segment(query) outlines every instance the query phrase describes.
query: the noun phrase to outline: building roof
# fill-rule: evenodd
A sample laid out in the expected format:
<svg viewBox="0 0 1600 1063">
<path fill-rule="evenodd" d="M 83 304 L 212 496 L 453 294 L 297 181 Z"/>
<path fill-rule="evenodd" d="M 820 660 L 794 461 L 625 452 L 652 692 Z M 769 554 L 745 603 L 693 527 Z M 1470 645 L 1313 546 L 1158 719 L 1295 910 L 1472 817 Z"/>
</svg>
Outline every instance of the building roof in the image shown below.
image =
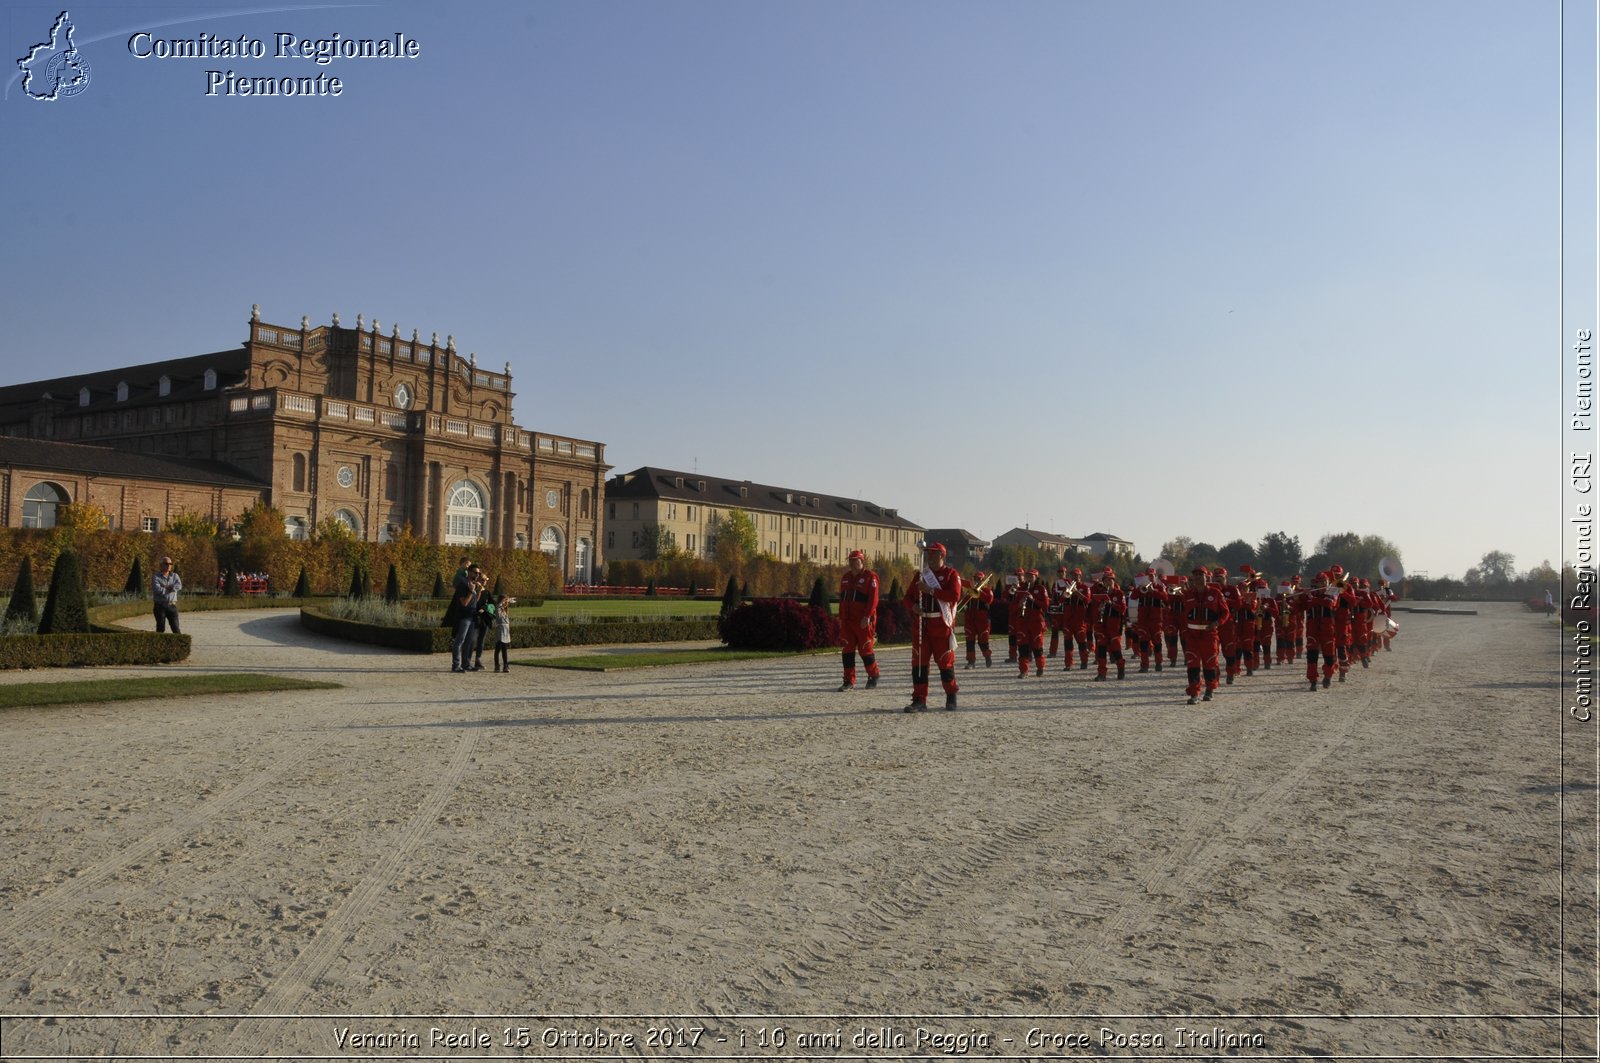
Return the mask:
<svg viewBox="0 0 1600 1063">
<path fill-rule="evenodd" d="M 175 401 L 205 393 L 203 385 L 206 370 L 214 369 L 218 377 L 214 394 L 248 379 L 249 353 L 243 346 L 230 350 L 10 385 L 0 387 L 0 422 L 25 419 L 40 409 L 41 401 L 47 394 L 61 414 L 81 409 L 87 412 L 129 408 L 153 401 Z M 159 395 L 159 382 L 164 375 L 170 380 L 170 393 L 166 396 Z M 128 398 L 124 402 L 117 399 L 118 384 L 128 384 Z M 89 404 L 80 407 L 80 390 L 89 389 Z"/>
<path fill-rule="evenodd" d="M 654 498 L 760 511 L 845 521 L 853 520 L 920 531 L 922 526 L 901 517 L 896 509 L 865 501 L 699 474 L 652 467 L 642 467 L 630 472 L 618 474 L 607 481 L 606 496 L 608 501 L 633 498 Z"/>
<path fill-rule="evenodd" d="M 1069 537 L 1023 527 L 1015 527 L 996 539 L 1010 537 L 1032 539 L 1042 543 L 1048 543 L 1064 549 L 1074 546 L 1077 541 Z"/>
<path fill-rule="evenodd" d="M 266 490 L 270 485 L 227 463 L 212 460 L 184 459 L 132 452 L 126 449 L 25 438 L 0 437 L 0 466 L 4 466 L 123 478 L 198 483 Z"/>
<path fill-rule="evenodd" d="M 959 541 L 971 545 L 985 547 L 989 546 L 991 542 L 965 529 L 930 529 L 926 531 L 925 538 L 930 541 L 953 542 Z"/>
</svg>

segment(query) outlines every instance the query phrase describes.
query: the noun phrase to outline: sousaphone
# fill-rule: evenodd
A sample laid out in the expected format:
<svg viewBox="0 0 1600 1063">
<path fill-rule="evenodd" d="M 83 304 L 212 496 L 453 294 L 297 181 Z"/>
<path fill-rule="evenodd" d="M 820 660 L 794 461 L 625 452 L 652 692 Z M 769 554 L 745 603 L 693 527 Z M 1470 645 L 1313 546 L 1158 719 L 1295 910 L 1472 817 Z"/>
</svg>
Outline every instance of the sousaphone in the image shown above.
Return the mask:
<svg viewBox="0 0 1600 1063">
<path fill-rule="evenodd" d="M 1402 582 L 1405 577 L 1405 572 L 1401 563 L 1398 559 L 1391 557 L 1385 557 L 1380 560 L 1378 567 L 1378 574 L 1381 579 L 1392 584 Z"/>
</svg>

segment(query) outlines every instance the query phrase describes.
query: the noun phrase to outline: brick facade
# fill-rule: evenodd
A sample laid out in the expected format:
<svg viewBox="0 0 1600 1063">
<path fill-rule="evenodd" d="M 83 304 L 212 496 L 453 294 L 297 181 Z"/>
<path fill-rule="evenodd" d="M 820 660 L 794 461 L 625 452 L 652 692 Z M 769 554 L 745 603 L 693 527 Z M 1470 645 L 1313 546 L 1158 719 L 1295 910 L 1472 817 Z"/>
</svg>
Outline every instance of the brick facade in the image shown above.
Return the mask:
<svg viewBox="0 0 1600 1063">
<path fill-rule="evenodd" d="M 511 365 L 496 373 L 457 353 L 453 339 L 383 332 L 377 321 L 312 326 L 305 317 L 297 328 L 262 322 L 258 309 L 251 314 L 248 339 L 236 350 L 0 388 L 0 436 L 73 442 L 169 459 L 223 462 L 265 487 L 266 498 L 285 514 L 290 535 L 308 534 L 323 520 L 340 519 L 362 539 L 383 542 L 409 523 L 414 535 L 439 543 L 486 541 L 490 545 L 548 549 L 568 579 L 588 579 L 602 561 L 601 514 L 607 474 L 602 443 L 528 431 L 513 423 Z M 125 513 L 155 509 L 157 482 L 147 477 L 117 485 L 74 481 L 73 501 L 113 498 Z M 241 494 L 206 501 L 175 486 L 167 494 L 187 508 L 220 507 L 222 521 L 239 516 Z M 7 523 L 20 522 L 7 507 Z"/>
</svg>

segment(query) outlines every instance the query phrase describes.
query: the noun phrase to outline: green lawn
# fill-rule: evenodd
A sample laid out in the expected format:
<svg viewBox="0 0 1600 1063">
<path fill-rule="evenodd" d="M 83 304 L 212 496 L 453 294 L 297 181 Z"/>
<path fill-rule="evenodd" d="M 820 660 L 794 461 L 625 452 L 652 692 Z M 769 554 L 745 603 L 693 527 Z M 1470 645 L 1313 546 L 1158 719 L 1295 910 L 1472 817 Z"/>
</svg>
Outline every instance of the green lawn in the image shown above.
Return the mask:
<svg viewBox="0 0 1600 1063">
<path fill-rule="evenodd" d="M 695 618 L 715 616 L 720 612 L 720 602 L 664 598 L 651 599 L 615 600 L 550 599 L 537 606 L 516 605 L 512 610 L 513 621 L 519 617 L 611 617 L 620 616 L 653 619 L 677 616 Z"/>
<path fill-rule="evenodd" d="M 10 708 L 109 702 L 140 699 L 250 692 L 339 688 L 343 684 L 255 674 L 232 674 L 228 675 L 192 675 L 0 685 L 0 708 Z"/>
<path fill-rule="evenodd" d="M 642 652 L 587 654 L 522 660 L 511 663 L 535 667 L 590 671 L 607 671 L 668 665 L 778 658 L 796 656 L 798 651 L 777 651 L 684 648 Z M 803 652 L 809 653 L 838 653 L 836 649 Z"/>
</svg>

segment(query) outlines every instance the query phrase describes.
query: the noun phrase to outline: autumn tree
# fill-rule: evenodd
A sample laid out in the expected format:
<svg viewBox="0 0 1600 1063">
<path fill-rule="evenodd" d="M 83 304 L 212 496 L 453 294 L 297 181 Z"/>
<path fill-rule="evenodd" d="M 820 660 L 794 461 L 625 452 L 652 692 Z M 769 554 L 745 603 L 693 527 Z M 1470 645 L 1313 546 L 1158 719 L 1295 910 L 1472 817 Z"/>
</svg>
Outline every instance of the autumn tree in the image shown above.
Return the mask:
<svg viewBox="0 0 1600 1063">
<path fill-rule="evenodd" d="M 709 535 L 712 545 L 712 556 L 720 567 L 737 570 L 757 555 L 759 538 L 754 519 L 745 510 L 734 508 L 711 521 Z"/>
</svg>

